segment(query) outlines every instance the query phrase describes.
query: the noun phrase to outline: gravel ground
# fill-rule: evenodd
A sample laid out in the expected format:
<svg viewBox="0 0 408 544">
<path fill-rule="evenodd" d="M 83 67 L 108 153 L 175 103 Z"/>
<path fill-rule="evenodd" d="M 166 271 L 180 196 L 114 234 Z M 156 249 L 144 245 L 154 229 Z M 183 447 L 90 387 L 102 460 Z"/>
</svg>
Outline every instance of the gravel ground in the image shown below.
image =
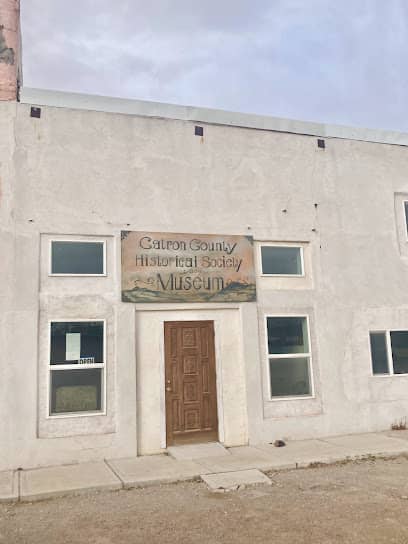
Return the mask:
<svg viewBox="0 0 408 544">
<path fill-rule="evenodd" d="M 228 493 L 210 493 L 204 484 L 196 482 L 185 483 L 125 491 L 105 492 L 60 498 L 38 502 L 0 505 L 0 544 L 79 544 L 194 543 L 258 543 L 301 544 L 340 543 L 377 544 L 408 543 L 408 459 L 402 458 L 393 460 L 365 461 L 269 474 L 273 481 L 273 486 L 251 487 Z"/>
</svg>

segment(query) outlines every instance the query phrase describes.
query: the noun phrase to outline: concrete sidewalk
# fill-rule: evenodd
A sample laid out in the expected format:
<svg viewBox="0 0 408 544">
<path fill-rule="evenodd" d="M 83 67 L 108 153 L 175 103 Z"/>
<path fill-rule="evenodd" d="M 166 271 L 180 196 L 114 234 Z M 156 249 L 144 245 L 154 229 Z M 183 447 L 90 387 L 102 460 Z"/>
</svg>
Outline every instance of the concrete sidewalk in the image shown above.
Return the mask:
<svg viewBox="0 0 408 544">
<path fill-rule="evenodd" d="M 408 454 L 408 431 L 390 431 L 390 432 L 340 436 L 321 439 L 307 440 L 289 442 L 285 447 L 278 448 L 271 445 L 245 446 L 226 449 L 217 444 L 192 446 L 176 449 L 169 448 L 169 455 L 160 455 L 123 459 L 108 460 L 88 463 L 24 470 L 0 472 L 0 501 L 31 501 L 56 496 L 107 489 L 111 490 L 138 487 L 196 479 L 200 481 L 202 476 L 216 475 L 225 480 L 225 474 L 234 472 L 253 473 L 253 468 L 263 472 L 278 470 L 302 468 L 321 463 L 326 464 L 369 457 L 394 457 L 399 455 Z"/>
</svg>

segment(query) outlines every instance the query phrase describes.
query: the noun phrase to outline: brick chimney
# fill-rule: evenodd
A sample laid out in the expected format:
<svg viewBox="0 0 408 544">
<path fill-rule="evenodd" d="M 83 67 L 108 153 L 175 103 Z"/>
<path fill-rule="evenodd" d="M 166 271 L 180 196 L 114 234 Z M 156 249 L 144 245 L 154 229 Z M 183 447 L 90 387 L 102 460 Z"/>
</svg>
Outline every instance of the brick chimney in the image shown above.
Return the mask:
<svg viewBox="0 0 408 544">
<path fill-rule="evenodd" d="M 19 88 L 21 81 L 21 45 L 20 22 L 20 0 L 0 0 L 0 101 L 10 101 L 18 99 Z"/>
</svg>

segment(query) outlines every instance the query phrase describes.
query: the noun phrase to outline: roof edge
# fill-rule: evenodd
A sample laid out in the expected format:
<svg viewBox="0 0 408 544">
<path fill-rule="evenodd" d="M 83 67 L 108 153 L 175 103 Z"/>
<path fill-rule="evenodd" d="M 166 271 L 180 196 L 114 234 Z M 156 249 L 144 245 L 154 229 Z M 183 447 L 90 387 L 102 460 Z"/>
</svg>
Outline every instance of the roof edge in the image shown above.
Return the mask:
<svg viewBox="0 0 408 544">
<path fill-rule="evenodd" d="M 199 107 L 187 106 L 149 101 L 129 99 L 43 89 L 23 87 L 20 92 L 20 102 L 26 104 L 112 113 L 188 121 L 270 131 L 322 137 L 346 139 L 395 145 L 408 146 L 408 133 L 394 131 L 326 124 L 286 119 L 282 118 Z"/>
</svg>

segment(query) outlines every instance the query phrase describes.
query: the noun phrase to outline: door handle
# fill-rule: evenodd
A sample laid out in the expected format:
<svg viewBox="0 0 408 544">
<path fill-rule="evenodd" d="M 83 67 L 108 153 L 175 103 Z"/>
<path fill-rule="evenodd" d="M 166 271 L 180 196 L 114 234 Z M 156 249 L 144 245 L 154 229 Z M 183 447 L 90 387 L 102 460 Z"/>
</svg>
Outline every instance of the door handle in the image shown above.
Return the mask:
<svg viewBox="0 0 408 544">
<path fill-rule="evenodd" d="M 169 386 L 168 386 L 165 388 L 166 392 L 171 392 L 172 390 L 173 389 Z"/>
</svg>

